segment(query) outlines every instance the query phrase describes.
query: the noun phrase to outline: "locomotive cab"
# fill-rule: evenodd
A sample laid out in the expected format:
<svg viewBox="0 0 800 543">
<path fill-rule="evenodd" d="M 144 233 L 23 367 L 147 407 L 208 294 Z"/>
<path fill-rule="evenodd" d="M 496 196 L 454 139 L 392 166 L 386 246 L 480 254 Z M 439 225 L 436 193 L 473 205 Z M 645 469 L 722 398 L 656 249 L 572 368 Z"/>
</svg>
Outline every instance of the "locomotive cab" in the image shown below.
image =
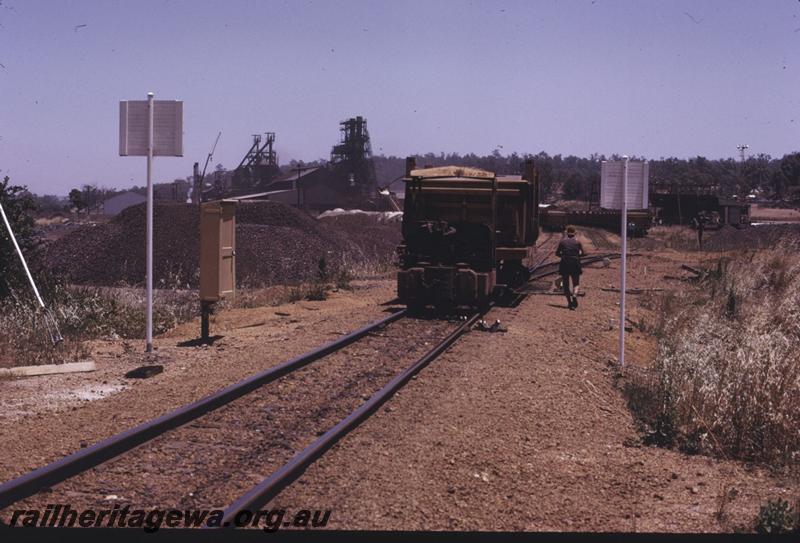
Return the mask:
<svg viewBox="0 0 800 543">
<path fill-rule="evenodd" d="M 528 277 L 525 262 L 538 235 L 538 186 L 532 162 L 526 162 L 526 175 L 497 177 L 494 173 L 479 169 L 453 166 L 416 169 L 412 158 L 407 163 L 404 211 L 402 227 L 403 241 L 399 248 L 398 297 L 409 306 L 479 306 L 487 303 L 497 288 L 522 282 Z"/>
</svg>

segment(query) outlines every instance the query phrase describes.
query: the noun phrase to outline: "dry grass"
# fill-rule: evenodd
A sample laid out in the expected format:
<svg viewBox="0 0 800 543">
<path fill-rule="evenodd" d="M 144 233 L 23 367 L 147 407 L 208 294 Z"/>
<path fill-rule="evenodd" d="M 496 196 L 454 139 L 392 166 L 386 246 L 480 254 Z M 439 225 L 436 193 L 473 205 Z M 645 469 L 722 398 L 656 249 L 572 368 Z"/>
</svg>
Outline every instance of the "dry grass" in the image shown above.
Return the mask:
<svg viewBox="0 0 800 543">
<path fill-rule="evenodd" d="M 671 249 L 685 252 L 698 250 L 697 237 L 697 231 L 687 226 L 654 226 L 650 228 L 647 236 L 642 238 L 634 238 L 630 240 L 630 246 L 632 250 L 652 250 Z M 704 235 L 704 241 L 709 238 L 709 232 Z"/>
<path fill-rule="evenodd" d="M 287 286 L 253 287 L 240 284 L 237 288 L 234 300 L 225 299 L 218 304 L 220 309 L 239 308 L 273 307 L 286 303 L 290 300 L 293 287 Z"/>
<path fill-rule="evenodd" d="M 776 208 L 766 207 L 755 203 L 751 208 L 751 219 L 753 222 L 767 220 L 776 221 L 800 221 L 800 211 L 796 209 Z"/>
<path fill-rule="evenodd" d="M 0 306 L 0 366 L 14 366 L 59 363 L 85 358 L 89 353 L 85 341 L 98 338 L 110 338 L 139 339 L 145 337 L 145 303 L 143 290 L 127 288 L 69 287 L 58 284 L 47 286 L 45 297 L 65 340 L 55 346 L 51 341 L 45 325 L 43 313 L 39 310 L 32 299 L 13 297 L 4 300 Z M 153 333 L 160 334 L 196 316 L 199 311 L 195 291 L 162 291 L 156 290 L 154 296 Z"/>
<path fill-rule="evenodd" d="M 37 309 L 36 302 L 28 295 L 13 296 L 0 302 L 0 367 L 58 363 L 82 359 L 90 355 L 85 341 L 98 338 L 123 339 L 143 339 L 145 334 L 145 298 L 143 288 L 66 286 L 58 280 L 47 277 L 42 283 L 43 295 L 56 319 L 65 341 L 54 346 L 47 332 L 42 312 Z M 223 301 L 219 308 L 274 306 L 302 300 L 325 300 L 330 290 L 351 289 L 351 281 L 357 278 L 385 277 L 393 267 L 391 262 L 383 261 L 367 264 L 344 257 L 341 263 L 332 268 L 321 259 L 314 280 L 308 283 L 262 288 L 251 288 L 241 284 L 234 302 Z M 159 335 L 199 315 L 199 303 L 196 290 L 180 290 L 178 278 L 171 278 L 174 289 L 165 288 L 154 291 L 153 334 Z"/>
<path fill-rule="evenodd" d="M 247 308 L 269 306 L 274 306 L 306 300 L 323 300 L 327 298 L 327 293 L 332 290 L 352 290 L 352 281 L 359 279 L 389 278 L 393 275 L 396 269 L 392 261 L 384 261 L 368 263 L 357 262 L 344 257 L 342 263 L 330 271 L 325 264 L 325 270 L 318 269 L 316 278 L 310 282 L 291 285 L 281 285 L 266 287 L 258 287 L 253 285 L 241 284 L 237 287 L 236 297 L 233 302 L 223 300 L 220 304 L 220 308 L 236 307 Z"/>
<path fill-rule="evenodd" d="M 0 367 L 8 367 L 58 363 L 81 360 L 87 356 L 88 352 L 82 340 L 68 335 L 60 344 L 53 344 L 46 325 L 44 313 L 35 306 L 16 299 L 9 299 L 0 306 Z"/>
<path fill-rule="evenodd" d="M 629 388 L 633 405 L 651 426 L 651 440 L 663 444 L 678 444 L 688 452 L 711 452 L 729 457 L 763 462 L 775 466 L 797 467 L 800 462 L 800 303 L 800 258 L 794 246 L 783 246 L 753 254 L 744 254 L 731 261 L 719 260 L 710 266 L 713 271 L 697 292 L 663 298 L 660 321 L 654 328 L 660 339 L 659 351 L 652 372 L 631 381 Z"/>
</svg>

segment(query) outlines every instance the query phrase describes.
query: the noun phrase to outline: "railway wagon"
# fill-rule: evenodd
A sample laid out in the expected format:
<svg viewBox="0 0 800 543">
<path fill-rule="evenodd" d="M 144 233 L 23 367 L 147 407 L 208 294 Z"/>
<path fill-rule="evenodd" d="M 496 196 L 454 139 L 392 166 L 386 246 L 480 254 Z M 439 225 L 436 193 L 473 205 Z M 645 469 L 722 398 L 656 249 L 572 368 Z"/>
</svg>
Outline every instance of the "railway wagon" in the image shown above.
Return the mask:
<svg viewBox="0 0 800 543">
<path fill-rule="evenodd" d="M 562 232 L 567 225 L 582 226 L 594 226 L 619 231 L 621 220 L 620 210 L 597 209 L 584 211 L 557 209 L 551 207 L 541 210 L 541 225 L 543 230 Z M 652 216 L 648 210 L 628 210 L 627 218 L 631 234 L 635 236 L 645 236 L 652 225 Z"/>
<path fill-rule="evenodd" d="M 484 170 L 453 166 L 417 169 L 413 157 L 406 160 L 405 194 L 401 244 L 398 248 L 399 266 L 397 281 L 399 299 L 410 307 L 481 306 L 488 302 L 496 290 L 522 283 L 528 276 L 527 264 L 539 233 L 539 189 L 537 173 L 531 160 L 526 161 L 523 175 L 499 176 Z"/>
</svg>

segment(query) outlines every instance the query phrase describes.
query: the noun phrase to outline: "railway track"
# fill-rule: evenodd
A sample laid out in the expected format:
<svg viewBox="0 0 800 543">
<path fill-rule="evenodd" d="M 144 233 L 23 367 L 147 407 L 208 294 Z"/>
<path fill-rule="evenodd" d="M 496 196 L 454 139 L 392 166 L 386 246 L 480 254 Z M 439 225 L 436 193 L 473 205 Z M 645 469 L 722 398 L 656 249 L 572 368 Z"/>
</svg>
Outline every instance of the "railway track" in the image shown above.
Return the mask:
<svg viewBox="0 0 800 543">
<path fill-rule="evenodd" d="M 288 462 L 229 506 L 224 512 L 224 522 L 233 523 L 234 519 L 243 511 L 253 511 L 267 503 L 302 474 L 305 469 L 340 439 L 377 409 L 418 372 L 443 352 L 464 333 L 472 328 L 491 306 L 482 312 L 475 312 L 437 345 L 393 379 L 367 401 L 323 435 L 296 455 Z M 558 262 L 544 264 L 540 262 L 532 271 L 532 279 L 536 279 L 557 273 Z M 583 263 L 590 263 L 618 256 L 613 254 L 602 254 L 581 259 Z M 554 236 L 556 245 L 559 240 Z"/>
<path fill-rule="evenodd" d="M 226 508 L 223 519 L 223 523 L 233 524 L 238 515 L 244 511 L 254 511 L 270 501 L 304 472 L 306 468 L 345 435 L 376 410 L 418 372 L 443 352 L 464 333 L 472 328 L 477 322 L 492 306 L 483 311 L 474 313 L 439 343 L 405 370 L 396 376 L 366 402 L 312 443 L 298 453 L 288 462 Z M 532 279 L 536 279 L 557 273 L 558 262 L 544 264 L 540 262 L 532 271 Z M 582 258 L 582 263 L 590 263 L 617 256 L 612 253 Z M 556 244 L 558 239 L 554 236 Z"/>
<path fill-rule="evenodd" d="M 528 268 L 532 276 L 536 271 L 545 266 L 548 259 L 553 257 L 560 241 L 562 237 L 560 233 L 548 232 L 543 232 L 543 237 L 536 246 L 535 249 L 534 263 Z"/>
<path fill-rule="evenodd" d="M 345 435 L 373 413 L 417 373 L 442 353 L 477 322 L 483 313 L 476 312 L 465 320 L 435 346 L 397 375 L 364 403 L 333 427 L 297 454 L 288 462 L 226 508 L 222 521 L 230 523 L 243 511 L 253 511 L 267 503 L 302 474 L 304 470 Z"/>
<path fill-rule="evenodd" d="M 532 281 L 558 273 L 559 261 L 551 261 L 549 262 L 543 262 L 536 267 L 531 269 L 530 281 Z M 602 253 L 600 254 L 588 256 L 581 258 L 581 263 L 584 265 L 602 261 L 605 259 L 615 259 L 621 256 L 617 253 Z"/>
<path fill-rule="evenodd" d="M 97 489 L 85 494 L 90 503 L 101 494 L 121 485 L 114 477 L 122 478 L 126 493 L 145 501 L 168 500 L 167 505 L 197 508 L 227 498 L 223 521 L 231 524 L 242 511 L 253 511 L 267 503 L 301 475 L 307 467 L 378 409 L 410 379 L 449 347 L 490 309 L 491 305 L 483 311 L 470 314 L 454 325 L 446 323 L 426 335 L 413 327 L 406 310 L 400 310 L 302 355 L 281 363 L 204 398 L 109 438 L 0 485 L 0 511 L 39 493 L 76 478 L 89 478 L 76 486 Z M 299 422 L 285 422 L 297 416 L 297 411 L 274 414 L 276 399 L 283 400 L 280 383 L 327 357 L 346 354 L 347 349 L 364 348 L 364 340 L 369 337 L 375 354 L 404 338 L 386 333 L 410 325 L 407 336 L 427 338 L 412 349 L 410 343 L 402 347 L 414 357 L 412 362 L 398 371 L 395 363 L 376 364 L 363 375 L 350 374 L 346 362 L 336 370 L 346 385 L 332 398 L 324 398 Z M 167 483 L 162 489 L 155 488 L 147 476 L 155 467 L 166 465 L 182 478 L 199 479 L 206 492 L 187 500 L 185 491 Z M 557 263 L 543 260 L 531 269 L 531 280 L 557 273 Z M 272 437 L 257 431 L 241 431 L 263 425 L 265 415 L 272 422 L 283 421 Z M 235 474 L 237 467 L 263 465 L 272 470 L 263 474 Z M 215 450 L 230 458 L 212 466 L 206 464 L 206 451 Z M 297 390 L 314 384 L 313 375 L 298 383 Z M 598 255 L 583 259 L 586 264 L 614 255 Z M 338 417 L 342 413 L 349 413 L 332 426 L 324 427 L 329 419 Z M 296 436 L 315 428 L 314 437 L 301 439 Z M 326 386 L 323 382 L 316 392 L 323 397 Z M 221 471 L 223 484 L 214 479 Z M 266 395 L 267 387 L 278 387 Z M 375 381 L 383 383 L 376 391 Z M 76 491 L 65 491 L 74 498 Z M 222 497 L 211 495 L 217 490 Z M 554 252 L 547 250 L 545 258 Z M 52 494 L 46 500 L 53 502 Z"/>
<path fill-rule="evenodd" d="M 557 273 L 559 261 L 554 259 L 555 252 L 562 237 L 560 233 L 546 232 L 543 240 L 536 245 L 536 259 L 533 264 L 529 269 L 530 277 L 529 282 L 538 279 Z M 589 264 L 607 259 L 619 257 L 618 253 L 608 252 L 583 257 L 581 260 L 582 264 Z"/>
<path fill-rule="evenodd" d="M 550 240 L 556 239 L 556 233 L 552 232 L 542 232 L 542 238 L 537 241 L 536 246 L 537 253 L 540 249 L 541 248 L 552 241 Z"/>
<path fill-rule="evenodd" d="M 305 354 L 282 363 L 200 400 L 114 436 L 0 485 L 0 510 L 21 501 L 36 501 L 38 492 L 48 490 L 47 501 L 52 504 L 54 495 L 66 495 L 74 505 L 84 492 L 89 506 L 124 486 L 124 493 L 141 501 L 166 500 L 168 505 L 185 507 L 227 503 L 224 520 L 228 521 L 243 509 L 252 509 L 268 501 L 299 476 L 312 462 L 377 409 L 419 371 L 443 352 L 478 320 L 481 314 L 476 312 L 457 324 L 409 318 L 405 310 L 401 310 Z M 307 403 L 312 408 L 297 422 L 297 410 L 275 408 L 275 404 L 287 404 L 280 390 L 293 388 L 287 379 L 298 379 L 294 391 L 312 389 L 319 401 Z M 156 467 L 166 465 L 181 478 L 187 475 L 209 492 L 187 501 L 185 497 L 193 493 L 172 488 L 168 481 L 158 490 L 147 475 L 169 478 L 168 474 Z M 335 391 L 333 384 L 315 382 L 313 374 L 297 377 L 301 373 L 319 365 L 334 363 L 321 358 L 340 356 L 335 369 L 337 380 L 344 384 Z M 368 371 L 351 370 L 347 357 L 374 356 L 379 362 L 367 363 Z M 386 351 L 394 343 L 414 360 L 398 371 L 399 354 Z M 235 471 L 263 465 L 275 467 L 274 471 L 261 474 L 240 474 Z M 216 449 L 224 459 L 212 466 L 208 465 L 206 452 Z M 272 435 L 257 426 L 264 426 L 265 418 L 270 419 Z M 343 413 L 349 413 L 330 428 L 328 421 L 337 420 Z M 211 495 L 213 490 L 219 490 L 223 498 Z M 214 480 L 221 470 L 223 483 Z M 227 480 L 238 477 L 236 484 L 228 484 Z M 281 465 L 288 453 L 297 452 Z M 253 486 L 254 478 L 267 475 Z M 409 338 L 419 339 L 414 346 Z"/>
</svg>

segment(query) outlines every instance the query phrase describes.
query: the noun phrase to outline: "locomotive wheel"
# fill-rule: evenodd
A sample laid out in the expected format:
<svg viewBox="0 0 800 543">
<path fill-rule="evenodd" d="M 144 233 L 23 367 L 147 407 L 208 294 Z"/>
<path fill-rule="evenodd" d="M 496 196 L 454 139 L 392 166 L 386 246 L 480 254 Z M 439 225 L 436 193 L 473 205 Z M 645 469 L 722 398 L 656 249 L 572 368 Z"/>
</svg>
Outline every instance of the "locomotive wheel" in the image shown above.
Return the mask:
<svg viewBox="0 0 800 543">
<path fill-rule="evenodd" d="M 520 260 L 516 260 L 505 262 L 504 263 L 501 269 L 501 278 L 503 283 L 513 286 L 517 286 L 526 283 L 530 276 L 530 271 L 524 266 L 523 266 Z"/>
</svg>

